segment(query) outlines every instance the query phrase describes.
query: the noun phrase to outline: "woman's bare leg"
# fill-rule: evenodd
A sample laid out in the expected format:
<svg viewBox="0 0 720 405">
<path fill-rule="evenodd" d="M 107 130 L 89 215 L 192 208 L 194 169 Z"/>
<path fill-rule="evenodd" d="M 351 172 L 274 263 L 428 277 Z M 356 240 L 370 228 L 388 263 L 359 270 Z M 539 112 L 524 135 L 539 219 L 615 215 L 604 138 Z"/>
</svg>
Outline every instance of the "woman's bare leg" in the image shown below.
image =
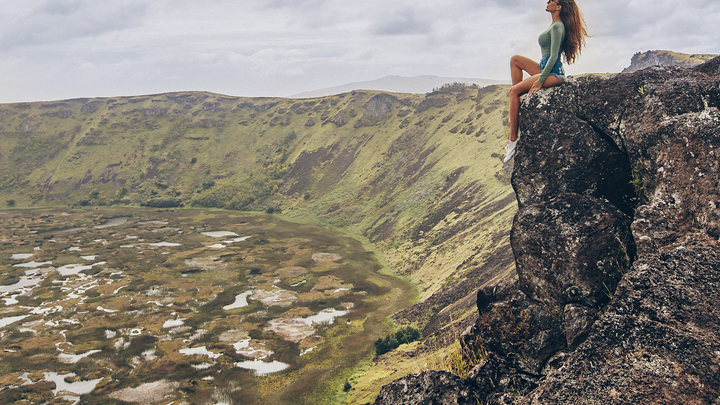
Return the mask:
<svg viewBox="0 0 720 405">
<path fill-rule="evenodd" d="M 513 86 L 519 83 L 523 80 L 523 71 L 528 72 L 530 76 L 541 73 L 539 63 L 529 58 L 519 55 L 515 55 L 511 58 L 510 65 L 512 82 Z"/>
<path fill-rule="evenodd" d="M 517 83 L 510 89 L 509 96 L 509 119 L 510 129 L 509 140 L 514 143 L 518 138 L 518 121 L 520 100 L 520 96 L 528 92 L 531 87 L 538 79 L 541 74 L 537 73 Z M 561 84 L 563 80 L 555 76 L 548 76 L 543 83 L 543 88 L 551 87 Z"/>
</svg>

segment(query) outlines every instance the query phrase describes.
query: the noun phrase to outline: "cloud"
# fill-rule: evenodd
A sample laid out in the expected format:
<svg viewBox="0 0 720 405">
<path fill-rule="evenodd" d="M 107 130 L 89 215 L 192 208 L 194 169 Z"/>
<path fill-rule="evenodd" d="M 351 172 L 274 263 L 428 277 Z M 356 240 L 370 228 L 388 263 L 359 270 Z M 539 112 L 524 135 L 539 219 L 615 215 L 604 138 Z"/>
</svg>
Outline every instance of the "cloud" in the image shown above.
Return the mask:
<svg viewBox="0 0 720 405">
<path fill-rule="evenodd" d="M 0 48 L 6 51 L 13 48 L 29 46 L 53 44 L 80 38 L 96 37 L 106 33 L 139 27 L 148 8 L 147 4 L 137 0 L 116 0 L 111 3 L 97 2 L 86 0 L 48 0 L 41 5 L 34 7 L 31 2 L 23 3 L 24 9 L 15 9 L 16 15 L 5 15 L 0 34 Z"/>
<path fill-rule="evenodd" d="M 118 0 L 108 1 L 70 0 L 0 1 L 4 11 L 0 15 L 0 73 L 13 79 L 0 84 L 0 101 L 10 101 L 144 93 L 196 89 L 237 95 L 264 96 L 284 95 L 394 74 L 405 76 L 428 75 L 508 79 L 508 60 L 514 53 L 539 58 L 538 34 L 551 23 L 543 0 L 351 0 Z M 720 36 L 715 23 L 720 20 L 720 3 L 716 0 L 685 0 L 681 3 L 664 0 L 577 0 L 586 17 L 592 35 L 578 63 L 567 68 L 570 74 L 617 71 L 628 65 L 633 53 L 650 49 L 666 49 L 691 53 L 719 53 Z"/>
<path fill-rule="evenodd" d="M 486 0 L 483 5 L 486 6 L 491 4 L 497 7 L 499 7 L 508 11 L 517 12 L 532 10 L 539 8 L 542 10 L 544 10 L 545 3 L 541 0 Z"/>
<path fill-rule="evenodd" d="M 633 0 L 596 3 L 587 3 L 583 8 L 590 32 L 595 37 L 588 39 L 588 45 L 578 63 L 578 71 L 610 72 L 621 70 L 629 64 L 631 56 L 635 53 L 650 50 L 669 50 L 687 53 L 719 53 L 720 34 L 715 23 L 720 20 L 720 2 L 704 0 L 687 0 L 680 3 L 663 0 Z"/>
<path fill-rule="evenodd" d="M 432 25 L 429 18 L 425 16 L 417 16 L 414 9 L 409 7 L 398 10 L 379 21 L 371 24 L 370 29 L 371 33 L 375 35 L 403 35 L 426 34 L 430 33 Z"/>
</svg>

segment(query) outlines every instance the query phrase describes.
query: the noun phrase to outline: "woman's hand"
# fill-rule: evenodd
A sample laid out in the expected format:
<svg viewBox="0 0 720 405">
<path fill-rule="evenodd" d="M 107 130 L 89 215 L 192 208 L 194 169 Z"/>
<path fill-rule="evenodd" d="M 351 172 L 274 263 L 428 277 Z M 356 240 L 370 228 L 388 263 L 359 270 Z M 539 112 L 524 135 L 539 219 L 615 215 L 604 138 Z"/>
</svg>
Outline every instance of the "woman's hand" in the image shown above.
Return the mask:
<svg viewBox="0 0 720 405">
<path fill-rule="evenodd" d="M 536 81 L 531 87 L 528 91 L 528 95 L 531 95 L 538 90 L 542 88 L 542 83 L 541 83 L 538 81 Z"/>
</svg>

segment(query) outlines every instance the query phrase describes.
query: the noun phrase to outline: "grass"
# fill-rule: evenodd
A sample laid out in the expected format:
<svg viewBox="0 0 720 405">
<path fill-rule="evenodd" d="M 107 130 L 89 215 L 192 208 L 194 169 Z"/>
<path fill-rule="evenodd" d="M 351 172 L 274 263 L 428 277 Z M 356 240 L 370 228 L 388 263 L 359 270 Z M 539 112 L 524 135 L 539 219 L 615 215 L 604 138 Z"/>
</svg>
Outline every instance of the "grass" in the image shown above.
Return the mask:
<svg viewBox="0 0 720 405">
<path fill-rule="evenodd" d="M 445 334 L 440 334 L 428 337 L 422 340 L 401 345 L 397 348 L 385 354 L 363 362 L 356 368 L 354 373 L 348 380 L 351 386 L 342 403 L 353 404 L 373 402 L 381 387 L 397 379 L 409 374 L 417 374 L 427 370 L 439 370 L 454 373 L 466 379 L 470 370 L 488 355 L 483 349 L 475 352 L 461 345 L 459 333 L 451 326 L 451 331 Z"/>
</svg>

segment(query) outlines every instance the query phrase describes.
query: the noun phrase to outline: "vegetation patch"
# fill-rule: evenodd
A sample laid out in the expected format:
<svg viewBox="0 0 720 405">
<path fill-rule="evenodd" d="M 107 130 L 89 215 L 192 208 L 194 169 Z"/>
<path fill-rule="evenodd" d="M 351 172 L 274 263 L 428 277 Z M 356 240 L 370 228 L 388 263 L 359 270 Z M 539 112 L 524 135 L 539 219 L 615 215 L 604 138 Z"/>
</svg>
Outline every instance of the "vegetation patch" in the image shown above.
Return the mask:
<svg viewBox="0 0 720 405">
<path fill-rule="evenodd" d="M 382 331 L 363 321 L 369 318 L 383 319 L 406 304 L 411 291 L 409 284 L 379 273 L 380 266 L 359 242 L 316 226 L 283 222 L 271 216 L 196 210 L 77 210 L 13 211 L 0 217 L 0 250 L 0 298 L 4 304 L 0 311 L 0 362 L 4 376 L 21 376 L 40 371 L 34 385 L 21 385 L 20 377 L 3 379 L 2 398 L 12 401 L 23 398 L 41 401 L 57 400 L 52 378 L 57 375 L 75 384 L 93 384 L 81 395 L 84 403 L 172 400 L 196 403 L 223 397 L 226 403 L 298 403 L 323 403 L 329 392 L 342 392 L 343 383 L 335 378 L 339 371 L 352 369 L 361 359 L 372 356 L 372 343 Z M 380 285 L 399 285 L 404 292 L 399 296 Z M 220 249 L 212 247 L 220 238 L 226 244 Z"/>
<path fill-rule="evenodd" d="M 383 338 L 378 339 L 375 343 L 375 350 L 377 357 L 397 348 L 402 344 L 410 343 L 419 340 L 421 337 L 420 331 L 412 326 L 408 326 L 397 331 Z"/>
</svg>

